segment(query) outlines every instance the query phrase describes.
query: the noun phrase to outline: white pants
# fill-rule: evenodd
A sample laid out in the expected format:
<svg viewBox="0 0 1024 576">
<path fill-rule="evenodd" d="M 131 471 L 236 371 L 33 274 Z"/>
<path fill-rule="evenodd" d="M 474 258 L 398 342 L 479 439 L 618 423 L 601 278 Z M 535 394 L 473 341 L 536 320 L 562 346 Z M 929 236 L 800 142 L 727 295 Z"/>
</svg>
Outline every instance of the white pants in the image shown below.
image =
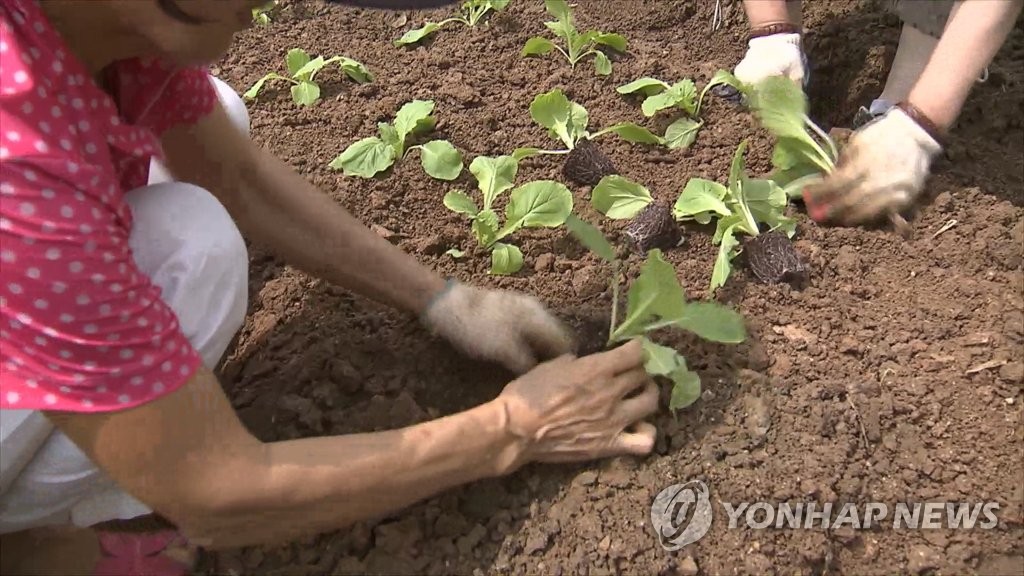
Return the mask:
<svg viewBox="0 0 1024 576">
<path fill-rule="evenodd" d="M 248 259 L 245 244 L 233 221 L 219 201 L 207 191 L 192 185 L 173 181 L 166 169 L 155 160 L 151 166 L 149 185 L 126 193 L 126 200 L 132 209 L 134 224 L 129 241 L 137 265 L 162 291 L 162 298 L 178 316 L 181 329 L 201 355 L 207 368 L 214 368 L 246 317 L 248 290 Z M 108 520 L 132 518 L 150 513 L 150 509 L 121 489 L 40 412 L 27 410 L 0 410 L 0 534 L 48 525 L 71 524 L 84 527 Z M 249 121 L 244 102 L 226 83 L 211 77 L 224 107 L 238 128 L 248 135 Z"/>
</svg>

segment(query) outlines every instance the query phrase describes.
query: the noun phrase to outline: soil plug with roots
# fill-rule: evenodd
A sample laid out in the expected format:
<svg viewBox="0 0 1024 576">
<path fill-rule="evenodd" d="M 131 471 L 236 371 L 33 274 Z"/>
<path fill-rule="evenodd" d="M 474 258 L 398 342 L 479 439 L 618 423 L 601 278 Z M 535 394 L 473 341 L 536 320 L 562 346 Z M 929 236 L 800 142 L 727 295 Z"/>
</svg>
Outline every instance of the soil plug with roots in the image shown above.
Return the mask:
<svg viewBox="0 0 1024 576">
<path fill-rule="evenodd" d="M 595 143 L 589 140 L 583 140 L 577 144 L 575 148 L 569 152 L 563 165 L 563 175 L 569 180 L 584 185 L 592 186 L 597 184 L 604 176 L 613 175 L 618 173 L 610 159 L 599 149 Z"/>
</svg>

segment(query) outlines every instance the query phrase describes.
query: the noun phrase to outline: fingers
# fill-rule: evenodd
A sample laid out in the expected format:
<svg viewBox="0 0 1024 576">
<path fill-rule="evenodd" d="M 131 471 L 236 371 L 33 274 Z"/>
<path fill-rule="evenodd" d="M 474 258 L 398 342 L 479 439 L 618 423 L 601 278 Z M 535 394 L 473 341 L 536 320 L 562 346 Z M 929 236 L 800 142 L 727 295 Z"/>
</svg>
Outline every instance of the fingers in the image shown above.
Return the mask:
<svg viewBox="0 0 1024 576">
<path fill-rule="evenodd" d="M 600 354 L 599 359 L 612 374 L 618 374 L 636 369 L 643 366 L 644 360 L 644 354 L 642 345 L 640 339 L 634 339 L 629 342 L 611 350 Z"/>
<path fill-rule="evenodd" d="M 635 427 L 633 431 L 623 431 L 614 439 L 614 449 L 622 452 L 626 454 L 642 456 L 648 454 L 653 450 L 655 443 L 657 430 L 652 424 L 645 422 L 639 422 Z"/>
<path fill-rule="evenodd" d="M 617 375 L 612 382 L 612 391 L 616 398 L 623 398 L 633 393 L 652 380 L 642 365 Z"/>
<path fill-rule="evenodd" d="M 520 338 L 527 343 L 537 358 L 544 360 L 557 357 L 572 352 L 574 347 L 573 337 L 568 329 L 558 320 L 544 309 L 540 303 L 531 299 L 528 306 L 532 309 L 522 316 L 521 333 Z"/>
<path fill-rule="evenodd" d="M 500 347 L 495 351 L 493 359 L 496 360 L 506 368 L 516 374 L 523 374 L 529 371 L 537 365 L 538 361 L 530 346 L 525 343 L 517 336 L 513 336 L 514 339 L 508 340 L 508 344 Z"/>
<path fill-rule="evenodd" d="M 647 377 L 645 386 L 642 393 L 634 397 L 622 401 L 616 411 L 616 416 L 623 424 L 630 424 L 644 419 L 657 412 L 660 398 L 659 391 L 657 384 Z"/>
<path fill-rule="evenodd" d="M 846 156 L 834 172 L 826 178 L 805 188 L 802 195 L 810 217 L 817 222 L 822 222 L 832 219 L 836 214 L 841 213 L 843 204 L 854 197 L 857 186 L 865 180 L 866 172 L 857 160 L 855 151 L 851 151 L 850 155 Z"/>
</svg>

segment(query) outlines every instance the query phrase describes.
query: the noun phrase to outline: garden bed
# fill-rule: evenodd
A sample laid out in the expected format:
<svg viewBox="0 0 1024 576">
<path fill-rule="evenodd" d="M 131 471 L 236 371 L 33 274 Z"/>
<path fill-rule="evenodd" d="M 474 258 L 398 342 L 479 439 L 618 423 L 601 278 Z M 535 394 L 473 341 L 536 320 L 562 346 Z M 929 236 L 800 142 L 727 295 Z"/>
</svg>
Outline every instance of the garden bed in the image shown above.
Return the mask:
<svg viewBox="0 0 1024 576">
<path fill-rule="evenodd" d="M 667 409 L 659 414 L 657 452 L 645 460 L 622 459 L 577 466 L 530 466 L 510 477 L 455 489 L 389 518 L 285 546 L 217 553 L 209 571 L 254 574 L 485 574 L 496 573 L 575 574 L 891 573 L 908 572 L 1019 574 L 1024 567 L 1022 380 L 1024 376 L 1024 126 L 1024 35 L 1018 28 L 968 103 L 947 157 L 937 163 L 909 242 L 889 229 L 818 227 L 795 204 L 796 247 L 809 269 L 806 285 L 762 284 L 740 264 L 714 298 L 736 308 L 748 321 L 749 341 L 739 345 L 710 344 L 689 335 L 666 334 L 657 341 L 680 350 L 703 381 L 703 397 L 674 417 Z M 402 13 L 352 10 L 312 1 L 284 2 L 270 24 L 245 32 L 214 72 L 242 93 L 269 71 L 283 72 L 283 55 L 296 46 L 325 57 L 343 55 L 365 63 L 376 79 L 360 85 L 332 68 L 320 72 L 321 99 L 308 108 L 294 104 L 286 85 L 267 84 L 250 107 L 253 140 L 276 153 L 368 225 L 439 272 L 473 283 L 534 293 L 577 330 L 584 350 L 600 349 L 607 337 L 608 267 L 576 242 L 565 229 L 522 229 L 514 235 L 525 265 L 513 276 L 490 275 L 491 257 L 477 245 L 466 219 L 443 206 L 442 197 L 453 188 L 477 192 L 468 169 L 454 183 L 429 178 L 416 159 L 372 179 L 347 177 L 327 166 L 352 142 L 371 135 L 409 99 L 435 100 L 433 137 L 448 139 L 467 158 L 508 154 L 522 146 L 550 146 L 552 141 L 528 113 L 535 95 L 557 88 L 588 109 L 592 128 L 632 120 L 662 135 L 674 114 L 643 117 L 637 99 L 617 94 L 615 88 L 643 76 L 705 84 L 718 69 L 731 69 L 743 55 L 745 23 L 739 3 L 724 1 L 721 26 L 713 29 L 714 2 L 616 0 L 580 2 L 574 13 L 579 26 L 620 33 L 630 41 L 627 54 L 612 58 L 612 74 L 598 77 L 589 59 L 571 69 L 562 57 L 520 57 L 526 39 L 547 33 L 542 2 L 515 0 L 484 27 L 447 26 L 418 47 L 398 48 L 391 41 L 446 10 Z M 223 369 L 225 385 L 245 424 L 264 441 L 401 427 L 471 407 L 496 395 L 511 375 L 460 356 L 408 317 L 297 272 L 253 246 L 250 315 Z M 694 478 L 707 482 L 714 502 L 795 501 L 845 502 L 996 501 L 1001 524 L 993 530 L 732 530 L 721 513 L 705 538 L 677 553 L 663 550 L 649 520 L 651 501 L 665 486 Z M 812 63 L 812 117 L 826 129 L 844 125 L 881 87 L 898 38 L 898 20 L 866 0 L 806 2 L 807 47 Z M 726 182 L 735 149 L 748 138 L 747 169 L 754 176 L 770 171 L 772 140 L 748 112 L 709 94 L 701 113 L 704 123 L 693 145 L 682 151 L 603 138 L 599 144 L 623 176 L 644 184 L 655 198 L 673 204 L 690 177 Z M 706 299 L 717 248 L 711 244 L 713 227 L 687 226 L 680 246 L 663 251 L 691 299 Z M 517 183 L 548 179 L 566 183 L 574 198 L 574 212 L 620 244 L 625 222 L 606 219 L 590 204 L 590 188 L 564 180 L 559 155 L 522 160 Z M 632 253 L 625 262 L 627 276 L 634 279 L 644 258 Z"/>
</svg>

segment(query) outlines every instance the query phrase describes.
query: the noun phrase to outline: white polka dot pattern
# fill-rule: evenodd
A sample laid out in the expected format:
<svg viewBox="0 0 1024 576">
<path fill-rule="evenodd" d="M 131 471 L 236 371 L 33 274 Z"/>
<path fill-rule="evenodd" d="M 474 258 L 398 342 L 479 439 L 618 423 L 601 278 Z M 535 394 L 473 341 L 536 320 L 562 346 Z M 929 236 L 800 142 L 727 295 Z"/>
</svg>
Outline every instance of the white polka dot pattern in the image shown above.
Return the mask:
<svg viewBox="0 0 1024 576">
<path fill-rule="evenodd" d="M 113 97 L 98 87 L 32 0 L 3 0 L 0 6 L 0 298 L 0 408 L 94 412 L 126 409 L 168 394 L 186 382 L 202 361 L 181 331 L 175 315 L 160 298 L 160 290 L 136 267 L 127 243 L 133 220 L 123 192 L 146 185 L 151 158 L 163 156 L 157 136 L 172 126 L 198 121 L 211 111 L 218 101 L 205 69 L 175 69 L 159 60 L 119 61 L 106 70 L 104 79 Z"/>
</svg>

